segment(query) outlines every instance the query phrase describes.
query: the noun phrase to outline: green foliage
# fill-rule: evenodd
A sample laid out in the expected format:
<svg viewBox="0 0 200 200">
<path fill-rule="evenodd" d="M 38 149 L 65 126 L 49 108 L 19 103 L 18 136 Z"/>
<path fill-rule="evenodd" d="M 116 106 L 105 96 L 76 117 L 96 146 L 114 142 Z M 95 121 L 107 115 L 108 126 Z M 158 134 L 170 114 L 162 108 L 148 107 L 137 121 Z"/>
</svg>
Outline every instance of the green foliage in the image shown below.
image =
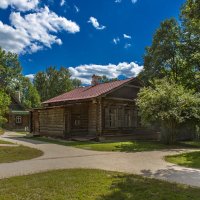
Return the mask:
<svg viewBox="0 0 200 200">
<path fill-rule="evenodd" d="M 160 27 L 156 32 L 153 38 L 153 42 L 151 46 L 146 48 L 146 53 L 144 57 L 144 70 L 141 74 L 140 76 L 147 82 L 148 80 L 152 80 L 154 78 L 160 78 L 167 77 L 173 80 L 178 81 L 182 75 L 183 71 L 182 70 L 182 62 L 183 62 L 180 56 L 180 36 L 181 32 L 179 27 L 178 24 L 175 19 L 171 19 L 165 21 L 161 23 Z"/>
<path fill-rule="evenodd" d="M 0 87 L 5 89 L 9 89 L 15 91 L 19 86 L 19 80 L 21 76 L 21 71 L 22 69 L 19 62 L 17 54 L 14 54 L 10 52 L 7 52 L 1 49 L 1 46 L 0 49 Z"/>
<path fill-rule="evenodd" d="M 5 114 L 8 112 L 8 107 L 10 104 L 10 98 L 1 88 L 0 90 L 0 125 L 5 122 L 6 122 Z"/>
<path fill-rule="evenodd" d="M 26 108 L 36 108 L 40 106 L 41 104 L 40 97 L 38 92 L 34 86 L 30 81 L 28 78 L 23 77 L 22 82 L 22 91 L 23 95 L 22 98 L 22 102 Z"/>
<path fill-rule="evenodd" d="M 17 54 L 12 54 L 14 53 L 4 51 L 0 47 L 0 87 L 4 89 L 7 93 L 8 94 L 13 93 L 13 94 L 17 91 L 21 92 L 22 96 L 22 102 L 26 108 L 32 108 L 36 107 L 40 105 L 40 98 L 38 93 L 36 89 L 30 81 L 22 75 L 22 70 Z M 6 109 L 7 103 L 8 102 L 4 101 L 4 105 Z"/>
<path fill-rule="evenodd" d="M 102 75 L 104 76 L 101 76 L 101 78 L 100 82 L 102 83 L 106 83 L 116 81 L 119 79 L 117 78 L 113 78 L 109 79 L 106 75 Z"/>
<path fill-rule="evenodd" d="M 71 75 L 68 69 L 63 67 L 62 67 L 58 70 L 54 67 L 48 67 L 45 72 L 38 72 L 35 76 L 34 81 L 34 85 L 38 91 L 40 95 L 42 101 L 52 98 L 63 93 L 71 90 L 76 87 L 78 87 L 81 85 L 81 81 L 77 79 L 70 79 L 71 77 Z"/>
<path fill-rule="evenodd" d="M 162 128 L 162 139 L 168 143 L 172 143 L 175 142 L 178 131 L 179 126 L 186 123 L 191 125 L 195 125 L 200 123 L 200 94 L 195 94 L 192 90 L 186 89 L 182 86 L 173 82 L 170 83 L 168 80 L 164 79 L 165 80 L 156 80 L 153 85 L 153 86 L 144 88 L 139 92 L 137 102 L 137 106 L 139 107 L 139 111 L 142 119 L 144 123 L 157 124 Z"/>
<path fill-rule="evenodd" d="M 181 10 L 181 23 L 179 23 L 174 19 L 170 19 L 163 21 L 153 37 L 153 41 L 151 46 L 146 48 L 146 52 L 144 56 L 144 69 L 139 75 L 144 81 L 148 86 L 153 78 L 167 78 L 183 85 L 191 89 L 195 89 L 196 91 L 200 91 L 200 1 L 196 0 L 187 0 Z"/>
<path fill-rule="evenodd" d="M 187 70 L 188 74 L 189 78 L 190 77 L 189 81 L 193 80 L 191 81 L 192 85 L 195 89 L 195 86 L 199 92 L 200 90 L 200 1 L 198 0 L 187 0 L 183 7 L 181 11 L 181 15 L 183 36 L 182 41 L 183 39 L 182 48 L 182 52 L 185 59 L 185 64 L 187 68 L 192 70 Z M 186 79 L 186 83 L 188 84 L 188 82 Z"/>
<path fill-rule="evenodd" d="M 72 79 L 72 84 L 74 88 L 77 88 L 81 86 L 81 81 L 79 79 L 75 78 L 76 79 Z"/>
</svg>

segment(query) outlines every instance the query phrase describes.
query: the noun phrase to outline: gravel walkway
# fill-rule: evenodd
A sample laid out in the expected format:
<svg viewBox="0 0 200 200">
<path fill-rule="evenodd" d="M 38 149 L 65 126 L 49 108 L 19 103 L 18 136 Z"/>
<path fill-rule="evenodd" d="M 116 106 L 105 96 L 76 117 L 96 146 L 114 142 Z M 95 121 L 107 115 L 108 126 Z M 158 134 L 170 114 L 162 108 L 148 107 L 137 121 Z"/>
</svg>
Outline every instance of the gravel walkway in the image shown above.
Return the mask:
<svg viewBox="0 0 200 200">
<path fill-rule="evenodd" d="M 11 163 L 0 164 L 0 179 L 14 176 L 23 175 L 44 171 L 57 169 L 78 168 L 90 168 L 107 170 L 131 173 L 138 174 L 145 176 L 152 177 L 169 181 L 191 185 L 200 187 L 200 170 L 188 168 L 177 166 L 174 164 L 168 163 L 164 161 L 163 157 L 167 155 L 171 155 L 187 151 L 188 150 L 166 150 L 146 152 L 131 153 L 115 152 L 102 152 L 86 150 L 76 148 L 36 141 L 35 140 L 25 139 L 20 135 L 16 133 L 12 132 L 8 132 L 2 136 L 1 135 L 1 139 L 23 145 L 39 149 L 43 151 L 44 155 L 40 157 L 30 160 L 22 161 Z"/>
</svg>

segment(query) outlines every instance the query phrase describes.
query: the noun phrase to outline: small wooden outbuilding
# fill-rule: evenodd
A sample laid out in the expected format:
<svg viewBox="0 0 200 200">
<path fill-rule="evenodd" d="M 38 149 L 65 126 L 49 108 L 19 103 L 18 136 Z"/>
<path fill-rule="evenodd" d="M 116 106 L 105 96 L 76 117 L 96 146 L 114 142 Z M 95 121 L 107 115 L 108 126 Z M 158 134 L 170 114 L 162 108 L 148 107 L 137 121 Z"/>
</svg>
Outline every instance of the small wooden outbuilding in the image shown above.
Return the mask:
<svg viewBox="0 0 200 200">
<path fill-rule="evenodd" d="M 11 103 L 9 107 L 9 112 L 6 117 L 7 119 L 7 121 L 5 125 L 5 128 L 9 130 L 20 131 L 29 131 L 30 121 L 30 111 L 26 110 L 22 104 L 20 98 L 20 93 L 16 92 L 16 94 L 12 94 L 12 93 L 9 94 L 11 98 Z"/>
<path fill-rule="evenodd" d="M 140 123 L 137 108 L 135 104 L 135 100 L 142 85 L 140 81 L 136 78 L 132 78 L 124 80 L 115 81 L 107 83 L 98 83 L 98 77 L 94 75 L 91 86 L 77 88 L 71 91 L 58 96 L 44 102 L 43 103 L 43 108 L 33 110 L 31 114 L 32 122 L 31 130 L 33 134 L 45 135 L 57 137 L 65 137 L 69 138 L 78 137 L 102 137 L 131 135 L 137 138 L 146 139 L 154 138 L 155 136 L 152 131 L 142 129 Z"/>
</svg>

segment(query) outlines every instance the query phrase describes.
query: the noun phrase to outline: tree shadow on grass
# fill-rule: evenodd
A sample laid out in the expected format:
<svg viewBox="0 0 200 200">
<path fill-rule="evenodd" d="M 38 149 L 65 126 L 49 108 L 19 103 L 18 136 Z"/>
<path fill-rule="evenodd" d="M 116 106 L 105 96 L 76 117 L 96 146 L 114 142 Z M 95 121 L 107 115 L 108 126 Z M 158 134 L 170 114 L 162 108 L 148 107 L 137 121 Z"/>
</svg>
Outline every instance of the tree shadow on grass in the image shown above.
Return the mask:
<svg viewBox="0 0 200 200">
<path fill-rule="evenodd" d="M 120 144 L 115 146 L 115 148 L 117 151 L 124 152 L 134 152 L 151 151 L 158 150 L 169 149 L 173 147 L 171 146 L 165 145 L 157 141 L 131 141 L 127 143 L 123 143 L 123 142 Z"/>
<path fill-rule="evenodd" d="M 173 183 L 169 183 L 167 182 L 154 179 L 146 178 L 141 177 L 143 176 L 131 175 L 119 175 L 112 183 L 110 187 L 110 193 L 99 196 L 96 200 L 151 200 L 199 200 L 200 192 L 199 188 L 191 188 L 188 186 L 180 185 Z"/>
<path fill-rule="evenodd" d="M 127 143 L 123 143 L 115 145 L 115 150 L 122 152 L 135 152 L 152 151 L 160 150 L 165 151 L 172 150 L 176 151 L 177 149 L 177 152 L 182 149 L 188 149 L 192 148 L 197 149 L 199 148 L 199 146 L 194 144 L 178 143 L 173 145 L 168 145 L 164 144 L 159 141 L 130 141 Z"/>
</svg>

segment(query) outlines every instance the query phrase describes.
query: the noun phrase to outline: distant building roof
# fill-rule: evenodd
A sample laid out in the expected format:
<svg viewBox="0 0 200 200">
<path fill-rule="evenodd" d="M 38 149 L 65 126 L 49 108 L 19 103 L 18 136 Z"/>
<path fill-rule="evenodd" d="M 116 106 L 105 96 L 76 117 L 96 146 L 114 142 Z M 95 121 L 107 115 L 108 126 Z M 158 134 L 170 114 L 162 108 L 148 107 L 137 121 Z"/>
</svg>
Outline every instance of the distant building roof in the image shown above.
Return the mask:
<svg viewBox="0 0 200 200">
<path fill-rule="evenodd" d="M 90 99 L 93 98 L 98 97 L 104 94 L 108 93 L 113 90 L 133 80 L 134 80 L 134 78 L 130 78 L 125 80 L 121 80 L 105 83 L 103 83 L 92 86 L 83 87 L 77 88 L 69 92 L 67 92 L 65 93 L 50 99 L 42 103 L 45 103 L 43 104 L 50 103 L 61 102 L 65 101 L 80 100 Z"/>
</svg>

